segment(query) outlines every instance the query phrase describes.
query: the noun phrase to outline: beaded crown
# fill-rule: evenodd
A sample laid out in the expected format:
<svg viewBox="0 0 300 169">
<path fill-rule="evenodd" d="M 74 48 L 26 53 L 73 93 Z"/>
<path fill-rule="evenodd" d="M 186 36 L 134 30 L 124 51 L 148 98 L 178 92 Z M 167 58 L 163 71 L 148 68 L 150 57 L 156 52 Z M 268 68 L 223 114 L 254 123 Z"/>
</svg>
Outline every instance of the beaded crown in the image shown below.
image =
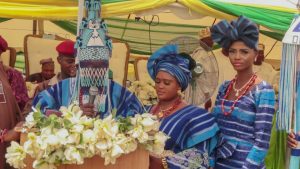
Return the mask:
<svg viewBox="0 0 300 169">
<path fill-rule="evenodd" d="M 105 107 L 105 102 L 108 89 L 108 81 L 109 59 L 111 55 L 112 49 L 112 43 L 111 39 L 107 35 L 107 26 L 103 19 L 101 19 L 101 0 L 85 0 L 84 7 L 85 5 L 85 11 L 87 16 L 83 18 L 79 27 L 79 34 L 76 41 L 75 47 L 77 50 L 77 60 L 78 64 L 77 81 L 76 88 L 77 92 L 75 100 L 79 101 L 79 104 L 84 104 L 89 102 L 90 93 L 89 92 L 90 88 L 97 89 L 97 94 L 96 98 L 94 102 L 97 112 L 103 112 Z"/>
</svg>

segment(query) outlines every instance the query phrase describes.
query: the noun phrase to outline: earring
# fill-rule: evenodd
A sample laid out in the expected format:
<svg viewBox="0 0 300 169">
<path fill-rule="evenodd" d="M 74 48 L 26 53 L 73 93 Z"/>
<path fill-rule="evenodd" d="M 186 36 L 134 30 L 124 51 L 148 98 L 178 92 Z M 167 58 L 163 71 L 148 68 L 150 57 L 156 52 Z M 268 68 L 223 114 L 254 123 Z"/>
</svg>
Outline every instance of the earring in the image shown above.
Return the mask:
<svg viewBox="0 0 300 169">
<path fill-rule="evenodd" d="M 180 98 L 184 98 L 184 93 L 179 89 L 177 92 L 177 94 Z"/>
<path fill-rule="evenodd" d="M 257 60 L 257 57 L 256 56 L 254 62 L 258 61 Z"/>
</svg>

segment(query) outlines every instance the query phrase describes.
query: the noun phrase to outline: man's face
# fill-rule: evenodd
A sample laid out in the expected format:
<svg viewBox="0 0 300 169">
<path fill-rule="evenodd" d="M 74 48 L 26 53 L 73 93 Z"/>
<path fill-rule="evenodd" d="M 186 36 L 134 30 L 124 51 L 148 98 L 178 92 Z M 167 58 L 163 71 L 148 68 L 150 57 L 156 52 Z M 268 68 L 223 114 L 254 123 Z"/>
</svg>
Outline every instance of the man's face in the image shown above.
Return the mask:
<svg viewBox="0 0 300 169">
<path fill-rule="evenodd" d="M 71 77 L 75 77 L 76 75 L 75 59 L 75 58 L 68 56 L 59 56 L 58 58 L 58 62 L 61 66 L 61 72 L 65 74 L 70 76 Z"/>
<path fill-rule="evenodd" d="M 42 71 L 41 73 L 43 78 L 47 80 L 51 79 L 55 74 L 54 71 L 54 64 L 53 62 L 51 63 L 46 63 L 42 65 Z"/>
</svg>

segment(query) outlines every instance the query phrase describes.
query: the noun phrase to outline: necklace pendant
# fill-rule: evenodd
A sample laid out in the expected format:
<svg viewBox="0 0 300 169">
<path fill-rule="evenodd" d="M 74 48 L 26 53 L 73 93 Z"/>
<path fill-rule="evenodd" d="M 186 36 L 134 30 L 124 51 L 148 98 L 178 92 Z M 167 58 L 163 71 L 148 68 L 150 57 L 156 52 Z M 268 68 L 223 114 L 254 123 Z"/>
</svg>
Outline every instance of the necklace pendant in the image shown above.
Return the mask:
<svg viewBox="0 0 300 169">
<path fill-rule="evenodd" d="M 160 111 L 157 115 L 160 119 L 161 118 L 164 116 L 164 113 Z"/>
<path fill-rule="evenodd" d="M 236 91 L 236 92 L 235 96 L 238 97 L 239 95 L 239 91 Z"/>
</svg>

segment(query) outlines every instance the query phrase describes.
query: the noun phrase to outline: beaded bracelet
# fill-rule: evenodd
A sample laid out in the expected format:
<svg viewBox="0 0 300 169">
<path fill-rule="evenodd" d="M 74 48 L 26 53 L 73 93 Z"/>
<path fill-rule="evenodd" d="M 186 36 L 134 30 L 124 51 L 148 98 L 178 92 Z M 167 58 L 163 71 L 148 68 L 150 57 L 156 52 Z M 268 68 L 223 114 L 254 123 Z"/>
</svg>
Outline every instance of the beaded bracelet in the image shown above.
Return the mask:
<svg viewBox="0 0 300 169">
<path fill-rule="evenodd" d="M 164 150 L 161 154 L 157 154 L 151 153 L 150 155 L 157 158 L 161 158 L 173 156 L 175 153 L 172 151 L 168 150 Z"/>
<path fill-rule="evenodd" d="M 162 164 L 164 169 L 169 169 L 168 166 L 166 158 L 162 158 Z"/>
<path fill-rule="evenodd" d="M 7 129 L 4 129 L 0 131 L 0 143 L 3 143 L 4 141 L 4 137 L 7 132 Z"/>
</svg>

